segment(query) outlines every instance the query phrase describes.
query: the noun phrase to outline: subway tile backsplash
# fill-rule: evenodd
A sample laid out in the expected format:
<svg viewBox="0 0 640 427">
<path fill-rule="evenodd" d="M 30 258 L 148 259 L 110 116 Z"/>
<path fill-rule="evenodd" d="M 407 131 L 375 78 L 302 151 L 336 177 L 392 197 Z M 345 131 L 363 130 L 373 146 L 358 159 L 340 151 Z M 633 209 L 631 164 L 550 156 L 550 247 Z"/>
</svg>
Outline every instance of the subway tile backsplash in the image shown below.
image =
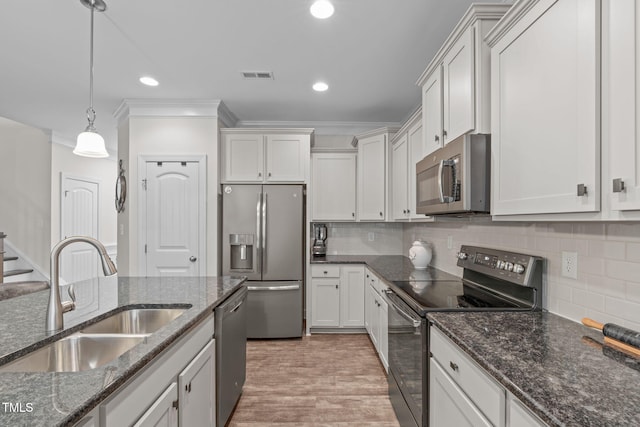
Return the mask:
<svg viewBox="0 0 640 427">
<path fill-rule="evenodd" d="M 326 223 L 328 234 L 327 243 L 327 254 L 330 255 L 375 255 L 379 254 L 390 255 L 395 255 L 403 253 L 403 225 L 399 223 Z M 310 227 L 313 234 L 313 227 Z"/>
<path fill-rule="evenodd" d="M 419 237 L 432 245 L 434 255 L 431 264 L 437 268 L 459 275 L 461 271 L 456 264 L 456 254 L 461 244 L 467 244 L 491 247 L 541 256 L 547 259 L 545 268 L 546 308 L 552 312 L 579 322 L 582 317 L 590 317 L 601 322 L 613 322 L 640 331 L 640 223 L 514 223 L 492 222 L 487 219 L 473 219 L 419 224 L 405 224 L 403 228 L 402 254 L 407 255 L 412 242 Z M 561 276 L 562 251 L 574 252 L 578 255 L 577 280 Z M 448 248 L 448 240 L 453 242 Z"/>
</svg>

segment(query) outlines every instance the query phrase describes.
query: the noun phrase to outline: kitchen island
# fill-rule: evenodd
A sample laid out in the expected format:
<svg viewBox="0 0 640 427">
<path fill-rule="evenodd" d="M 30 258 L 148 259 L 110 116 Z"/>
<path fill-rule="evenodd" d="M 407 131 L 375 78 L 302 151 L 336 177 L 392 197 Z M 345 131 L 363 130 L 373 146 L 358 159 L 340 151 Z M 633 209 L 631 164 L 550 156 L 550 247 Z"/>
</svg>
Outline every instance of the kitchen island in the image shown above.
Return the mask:
<svg viewBox="0 0 640 427">
<path fill-rule="evenodd" d="M 511 312 L 458 312 L 454 313 L 428 313 L 428 319 L 456 345 L 509 392 L 522 402 L 533 413 L 550 426 L 640 426 L 640 359 L 602 345 L 603 339 L 602 334 L 574 322 L 548 312 L 515 313 Z"/>
<path fill-rule="evenodd" d="M 213 310 L 237 290 L 245 282 L 243 277 L 142 278 L 130 277 L 104 277 L 74 284 L 77 301 L 77 309 L 64 315 L 64 330 L 50 336 L 44 331 L 49 290 L 42 291 L 0 302 L 0 365 L 7 363 L 40 347 L 76 332 L 116 312 L 132 308 L 185 308 L 184 313 L 111 362 L 93 369 L 77 372 L 0 372 L 0 426 L 40 426 L 73 425 L 149 364 L 174 342 L 193 330 L 212 314 Z M 63 286 L 62 295 L 67 296 Z"/>
</svg>

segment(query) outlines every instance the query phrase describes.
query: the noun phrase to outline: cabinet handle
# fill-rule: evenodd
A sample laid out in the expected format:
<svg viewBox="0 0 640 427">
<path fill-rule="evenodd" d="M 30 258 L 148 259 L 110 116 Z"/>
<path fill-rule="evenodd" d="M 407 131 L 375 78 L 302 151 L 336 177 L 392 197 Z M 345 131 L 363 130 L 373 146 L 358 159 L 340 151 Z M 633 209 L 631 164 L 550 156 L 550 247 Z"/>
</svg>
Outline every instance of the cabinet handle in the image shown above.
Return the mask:
<svg viewBox="0 0 640 427">
<path fill-rule="evenodd" d="M 323 272 L 325 275 L 328 274 L 328 271 L 323 271 Z"/>
<path fill-rule="evenodd" d="M 382 218 L 383 215 L 383 212 L 379 212 L 379 214 Z"/>
<path fill-rule="evenodd" d="M 586 186 L 583 184 L 578 184 L 577 187 L 577 196 L 581 197 L 584 196 L 588 195 L 588 193 L 587 186 Z"/>
<path fill-rule="evenodd" d="M 270 171 L 268 174 L 268 177 L 271 177 L 272 175 Z"/>
<path fill-rule="evenodd" d="M 411 212 L 408 208 L 407 210 L 407 214 L 410 214 Z"/>
<path fill-rule="evenodd" d="M 335 288 L 338 289 L 338 284 L 337 285 L 336 283 Z"/>
<path fill-rule="evenodd" d="M 458 365 L 451 361 L 450 362 L 450 366 L 453 371 L 458 371 L 459 368 Z"/>
<path fill-rule="evenodd" d="M 624 181 L 620 178 L 618 178 L 613 180 L 613 192 L 616 193 L 624 192 L 625 190 L 625 186 Z"/>
<path fill-rule="evenodd" d="M 403 209 L 403 214 L 406 214 L 407 213 L 406 208 L 404 211 Z"/>
<path fill-rule="evenodd" d="M 355 213 L 353 212 L 352 212 L 352 217 L 356 218 L 355 217 Z"/>
<path fill-rule="evenodd" d="M 447 135 L 447 131 L 443 129 L 443 136 L 446 137 Z"/>
<path fill-rule="evenodd" d="M 439 135 L 435 135 L 435 142 L 439 142 L 440 138 Z"/>
<path fill-rule="evenodd" d="M 258 177 L 262 177 L 262 173 L 260 171 L 258 174 Z"/>
</svg>

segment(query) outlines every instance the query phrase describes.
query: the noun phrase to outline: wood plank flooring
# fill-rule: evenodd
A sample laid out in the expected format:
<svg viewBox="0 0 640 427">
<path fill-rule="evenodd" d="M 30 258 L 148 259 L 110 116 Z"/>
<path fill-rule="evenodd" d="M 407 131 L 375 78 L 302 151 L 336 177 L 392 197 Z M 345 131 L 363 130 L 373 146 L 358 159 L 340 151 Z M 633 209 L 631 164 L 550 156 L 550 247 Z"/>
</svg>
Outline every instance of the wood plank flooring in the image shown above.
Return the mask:
<svg viewBox="0 0 640 427">
<path fill-rule="evenodd" d="M 242 396 L 228 425 L 232 427 L 290 427 L 294 426 L 309 427 L 400 427 L 388 398 L 386 374 L 367 335 L 363 334 L 336 335 L 331 333 L 289 340 L 249 340 L 247 347 L 247 376 Z"/>
</svg>

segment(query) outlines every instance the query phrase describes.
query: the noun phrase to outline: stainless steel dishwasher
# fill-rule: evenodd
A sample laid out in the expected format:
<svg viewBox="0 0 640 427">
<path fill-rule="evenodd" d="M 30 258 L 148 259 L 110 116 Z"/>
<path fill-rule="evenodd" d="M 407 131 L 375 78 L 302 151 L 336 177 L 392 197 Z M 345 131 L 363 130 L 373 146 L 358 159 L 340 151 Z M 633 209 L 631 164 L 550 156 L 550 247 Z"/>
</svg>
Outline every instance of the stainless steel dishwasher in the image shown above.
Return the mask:
<svg viewBox="0 0 640 427">
<path fill-rule="evenodd" d="M 216 369 L 216 410 L 217 426 L 224 427 L 228 421 L 231 414 L 240 397 L 245 380 L 246 368 L 246 344 L 247 340 L 246 311 L 247 288 L 243 286 L 219 306 L 215 310 Z"/>
</svg>

